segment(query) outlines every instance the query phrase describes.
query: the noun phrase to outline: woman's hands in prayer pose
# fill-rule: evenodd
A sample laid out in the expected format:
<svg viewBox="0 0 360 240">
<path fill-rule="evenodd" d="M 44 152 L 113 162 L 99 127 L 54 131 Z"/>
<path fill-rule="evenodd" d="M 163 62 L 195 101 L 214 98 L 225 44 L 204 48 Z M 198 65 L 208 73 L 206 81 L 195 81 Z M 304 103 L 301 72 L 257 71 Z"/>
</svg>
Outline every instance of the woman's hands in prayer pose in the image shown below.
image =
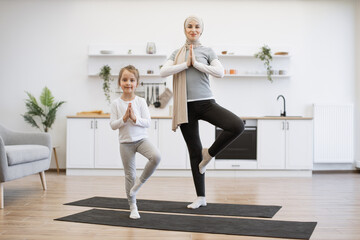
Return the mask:
<svg viewBox="0 0 360 240">
<path fill-rule="evenodd" d="M 195 61 L 196 61 L 195 56 L 193 49 L 193 45 L 190 45 L 189 52 L 187 59 L 187 66 L 189 67 L 194 65 Z"/>
</svg>

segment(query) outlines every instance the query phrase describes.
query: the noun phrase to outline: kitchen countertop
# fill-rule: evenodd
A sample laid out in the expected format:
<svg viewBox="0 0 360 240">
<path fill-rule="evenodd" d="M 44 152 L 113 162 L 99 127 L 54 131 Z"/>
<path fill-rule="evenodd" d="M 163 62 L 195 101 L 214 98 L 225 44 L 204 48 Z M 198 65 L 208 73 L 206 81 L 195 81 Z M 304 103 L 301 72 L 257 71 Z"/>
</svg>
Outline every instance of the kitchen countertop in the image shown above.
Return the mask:
<svg viewBox="0 0 360 240">
<path fill-rule="evenodd" d="M 242 120 L 310 120 L 314 119 L 311 117 L 291 116 L 284 117 L 278 116 L 261 116 L 255 117 L 257 116 L 252 117 L 246 116 L 248 117 L 241 117 Z M 110 114 L 84 114 L 80 115 L 72 115 L 66 117 L 68 118 L 110 118 Z M 150 118 L 155 119 L 172 119 L 172 117 L 170 116 L 153 116 Z"/>
</svg>

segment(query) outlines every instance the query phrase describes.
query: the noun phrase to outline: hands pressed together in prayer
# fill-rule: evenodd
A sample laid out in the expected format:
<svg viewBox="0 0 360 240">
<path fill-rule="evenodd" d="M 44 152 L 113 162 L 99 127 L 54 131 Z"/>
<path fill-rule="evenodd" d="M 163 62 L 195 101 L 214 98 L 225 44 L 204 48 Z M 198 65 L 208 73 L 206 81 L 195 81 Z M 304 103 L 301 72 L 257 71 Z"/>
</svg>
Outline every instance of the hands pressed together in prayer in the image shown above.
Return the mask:
<svg viewBox="0 0 360 240">
<path fill-rule="evenodd" d="M 194 52 L 193 51 L 193 46 L 191 43 L 190 47 L 189 52 L 187 59 L 187 66 L 189 67 L 194 65 L 195 61 L 196 61 Z"/>
<path fill-rule="evenodd" d="M 135 123 L 136 123 L 136 117 L 132 108 L 131 103 L 130 104 L 129 102 L 128 107 L 124 116 L 123 119 L 124 122 L 127 122 L 129 118 Z"/>
</svg>

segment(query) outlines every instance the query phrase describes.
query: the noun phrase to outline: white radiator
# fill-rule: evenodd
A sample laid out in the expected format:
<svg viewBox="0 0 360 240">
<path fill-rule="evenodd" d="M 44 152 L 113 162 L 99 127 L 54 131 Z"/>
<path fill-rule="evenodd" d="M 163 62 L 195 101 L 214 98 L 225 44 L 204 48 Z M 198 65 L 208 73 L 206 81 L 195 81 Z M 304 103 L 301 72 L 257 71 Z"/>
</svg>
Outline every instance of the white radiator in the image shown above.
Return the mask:
<svg viewBox="0 0 360 240">
<path fill-rule="evenodd" d="M 314 104 L 314 163 L 354 163 L 354 123 L 353 104 L 341 105 L 324 105 Z"/>
</svg>

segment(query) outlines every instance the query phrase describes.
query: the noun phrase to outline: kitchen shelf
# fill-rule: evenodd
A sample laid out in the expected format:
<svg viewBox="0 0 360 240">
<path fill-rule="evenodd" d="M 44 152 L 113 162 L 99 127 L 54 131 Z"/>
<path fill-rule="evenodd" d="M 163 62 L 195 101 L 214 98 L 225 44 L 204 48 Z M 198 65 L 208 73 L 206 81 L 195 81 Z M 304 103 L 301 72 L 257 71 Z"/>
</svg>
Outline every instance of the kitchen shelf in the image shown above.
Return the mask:
<svg viewBox="0 0 360 240">
<path fill-rule="evenodd" d="M 140 76 L 139 74 L 140 78 L 144 77 L 149 78 L 163 78 L 158 74 L 140 74 Z M 98 77 L 99 75 L 99 73 L 95 74 L 89 74 L 88 76 L 94 77 Z M 111 74 L 112 77 L 117 77 L 120 75 L 116 74 Z"/>
<path fill-rule="evenodd" d="M 236 54 L 219 54 L 216 56 L 220 57 L 229 58 L 252 58 L 256 59 L 254 55 Z M 289 58 L 292 56 L 290 55 L 272 55 L 272 57 L 276 59 L 277 58 Z"/>
<path fill-rule="evenodd" d="M 224 67 L 226 73 L 224 78 L 239 79 L 262 79 L 268 77 L 266 73 L 267 71 L 264 65 L 264 62 L 254 56 L 255 55 L 248 52 L 241 54 L 241 52 L 232 54 L 218 54 L 218 58 L 222 63 Z M 272 68 L 276 74 L 271 76 L 273 80 L 287 79 L 291 79 L 290 68 L 290 63 L 291 55 L 272 55 L 273 58 L 270 64 L 271 64 Z M 284 71 L 285 75 L 279 75 L 279 70 Z M 233 72 L 238 74 L 229 74 Z"/>
<path fill-rule="evenodd" d="M 105 45 L 101 46 L 97 45 L 90 45 L 88 53 L 88 76 L 93 77 L 98 77 L 100 70 L 104 65 L 108 65 L 111 69 L 111 76 L 117 78 L 121 68 L 122 68 L 128 65 L 133 65 L 139 70 L 140 74 L 140 78 L 145 79 L 150 81 L 155 80 L 162 78 L 159 73 L 160 66 L 166 62 L 167 56 L 163 50 L 155 54 L 147 54 L 142 46 L 135 46 L 113 45 Z M 128 49 L 132 49 L 132 54 L 127 54 Z M 105 51 L 105 49 L 110 53 L 101 53 L 101 51 Z M 146 73 L 151 70 L 153 74 Z"/>
<path fill-rule="evenodd" d="M 90 54 L 87 56 L 94 57 L 160 57 L 164 58 L 168 56 L 164 54 Z"/>
<path fill-rule="evenodd" d="M 226 77 L 247 77 L 256 78 L 256 77 L 260 78 L 267 77 L 267 75 L 263 75 L 257 74 L 253 75 L 247 74 L 227 74 L 223 76 Z M 288 78 L 292 76 L 290 75 L 273 75 L 270 77 L 275 78 Z"/>
</svg>

